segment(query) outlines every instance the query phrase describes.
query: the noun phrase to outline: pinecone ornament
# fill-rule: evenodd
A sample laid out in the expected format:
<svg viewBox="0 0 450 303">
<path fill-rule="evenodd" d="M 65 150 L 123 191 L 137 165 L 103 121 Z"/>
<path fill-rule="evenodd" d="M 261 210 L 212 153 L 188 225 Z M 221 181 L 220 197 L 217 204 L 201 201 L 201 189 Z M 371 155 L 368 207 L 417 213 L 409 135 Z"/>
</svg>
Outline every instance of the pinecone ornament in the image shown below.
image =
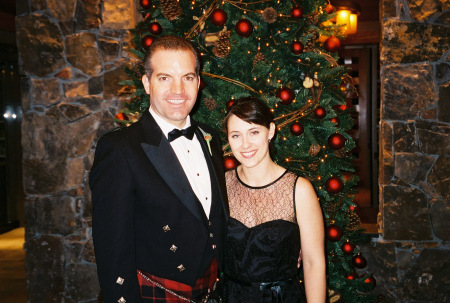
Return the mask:
<svg viewBox="0 0 450 303">
<path fill-rule="evenodd" d="M 315 13 L 311 15 L 310 15 L 307 22 L 312 25 L 314 25 L 318 23 L 318 15 L 319 14 Z"/>
<path fill-rule="evenodd" d="M 230 38 L 231 32 L 229 31 L 222 31 L 224 32 L 220 32 L 219 37 L 213 49 L 213 54 L 217 57 L 221 58 L 225 58 L 229 55 L 230 51 Z"/>
<path fill-rule="evenodd" d="M 180 5 L 179 1 L 173 0 L 160 0 L 161 7 L 163 14 L 167 19 L 171 21 L 181 16 L 182 14 L 182 9 Z"/>
<path fill-rule="evenodd" d="M 313 171 L 317 171 L 318 167 L 318 164 L 316 163 L 312 163 L 308 165 L 308 168 Z"/>
<path fill-rule="evenodd" d="M 213 111 L 217 106 L 217 101 L 215 99 L 209 98 L 205 98 L 204 101 L 205 106 L 208 110 Z"/>
<path fill-rule="evenodd" d="M 339 158 L 345 158 L 347 155 L 347 151 L 346 153 L 345 148 L 340 148 L 342 149 L 336 150 L 334 151 L 334 155 Z"/>
<path fill-rule="evenodd" d="M 307 35 L 311 35 L 311 36 L 310 40 L 309 38 L 305 45 L 305 51 L 312 52 L 314 48 L 315 42 L 319 37 L 319 35 L 316 29 L 314 28 L 312 28 L 307 31 Z"/>
<path fill-rule="evenodd" d="M 262 14 L 263 19 L 268 23 L 273 23 L 276 21 L 277 17 L 277 12 L 271 7 L 269 7 L 265 9 Z"/>
<path fill-rule="evenodd" d="M 259 62 L 261 61 L 265 61 L 265 56 L 260 52 L 258 52 L 255 56 L 253 61 L 253 65 L 255 65 Z"/>
<path fill-rule="evenodd" d="M 337 210 L 337 206 L 336 203 L 330 203 L 326 208 L 326 213 L 331 217 L 333 217 L 335 214 Z"/>
<path fill-rule="evenodd" d="M 362 224 L 360 219 L 357 213 L 353 210 L 348 210 L 346 213 L 346 214 L 350 220 L 349 224 L 347 225 L 347 229 L 350 230 L 358 230 L 362 228 Z"/>
<path fill-rule="evenodd" d="M 320 145 L 316 144 L 312 144 L 309 149 L 308 154 L 312 157 L 316 156 L 319 152 L 321 148 Z"/>
</svg>

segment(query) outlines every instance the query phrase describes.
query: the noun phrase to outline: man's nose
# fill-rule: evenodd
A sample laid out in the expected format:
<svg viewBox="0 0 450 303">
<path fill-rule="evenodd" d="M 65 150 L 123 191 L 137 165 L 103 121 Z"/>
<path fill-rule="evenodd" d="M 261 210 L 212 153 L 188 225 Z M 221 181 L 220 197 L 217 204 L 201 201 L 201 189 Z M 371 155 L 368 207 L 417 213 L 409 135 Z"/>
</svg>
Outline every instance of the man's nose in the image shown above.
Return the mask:
<svg viewBox="0 0 450 303">
<path fill-rule="evenodd" d="M 179 80 L 174 80 L 172 83 L 171 88 L 171 92 L 175 94 L 183 94 L 184 92 L 184 84 L 182 80 L 181 79 Z"/>
</svg>

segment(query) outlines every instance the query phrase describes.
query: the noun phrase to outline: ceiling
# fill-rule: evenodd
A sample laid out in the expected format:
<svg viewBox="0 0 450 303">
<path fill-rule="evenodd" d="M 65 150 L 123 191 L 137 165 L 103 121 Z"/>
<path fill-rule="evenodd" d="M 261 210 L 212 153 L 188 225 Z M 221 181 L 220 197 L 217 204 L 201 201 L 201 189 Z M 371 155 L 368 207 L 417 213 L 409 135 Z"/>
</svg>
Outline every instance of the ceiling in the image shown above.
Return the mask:
<svg viewBox="0 0 450 303">
<path fill-rule="evenodd" d="M 0 0 L 0 11 L 8 14 L 15 15 L 16 13 L 16 0 Z"/>
<path fill-rule="evenodd" d="M 379 22 L 379 9 L 380 1 L 378 0 L 352 0 L 356 3 L 359 4 L 359 5 L 361 9 L 360 14 L 358 17 L 358 22 L 372 22 L 374 21 Z"/>
</svg>

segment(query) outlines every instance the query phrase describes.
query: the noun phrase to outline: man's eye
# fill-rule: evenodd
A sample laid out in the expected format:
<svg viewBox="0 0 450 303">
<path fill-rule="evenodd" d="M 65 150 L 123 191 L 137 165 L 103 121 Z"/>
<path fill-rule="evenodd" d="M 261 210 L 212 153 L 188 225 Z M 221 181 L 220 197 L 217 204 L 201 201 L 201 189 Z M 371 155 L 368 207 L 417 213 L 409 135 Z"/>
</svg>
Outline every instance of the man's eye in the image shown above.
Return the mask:
<svg viewBox="0 0 450 303">
<path fill-rule="evenodd" d="M 159 80 L 161 81 L 165 81 L 169 78 L 167 77 L 160 77 Z"/>
<path fill-rule="evenodd" d="M 252 134 L 255 135 L 259 134 L 259 131 L 253 131 Z"/>
<path fill-rule="evenodd" d="M 194 79 L 194 77 L 190 76 L 188 76 L 184 78 L 188 81 L 193 81 Z"/>
</svg>

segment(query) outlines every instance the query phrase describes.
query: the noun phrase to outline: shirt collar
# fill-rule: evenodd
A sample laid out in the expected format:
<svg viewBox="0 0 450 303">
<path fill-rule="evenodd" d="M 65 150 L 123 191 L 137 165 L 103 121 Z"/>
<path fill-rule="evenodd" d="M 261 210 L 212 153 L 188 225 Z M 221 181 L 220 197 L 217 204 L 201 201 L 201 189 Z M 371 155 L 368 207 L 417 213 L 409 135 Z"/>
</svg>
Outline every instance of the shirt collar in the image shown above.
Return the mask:
<svg viewBox="0 0 450 303">
<path fill-rule="evenodd" d="M 155 120 L 158 125 L 161 129 L 166 138 L 168 137 L 168 133 L 174 129 L 175 128 L 179 128 L 170 123 L 165 120 L 155 112 L 152 108 L 153 107 L 149 107 L 149 111 L 152 116 Z M 187 127 L 191 126 L 190 116 L 188 115 L 186 118 L 186 122 L 184 126 L 180 129 L 188 128 Z"/>
</svg>

